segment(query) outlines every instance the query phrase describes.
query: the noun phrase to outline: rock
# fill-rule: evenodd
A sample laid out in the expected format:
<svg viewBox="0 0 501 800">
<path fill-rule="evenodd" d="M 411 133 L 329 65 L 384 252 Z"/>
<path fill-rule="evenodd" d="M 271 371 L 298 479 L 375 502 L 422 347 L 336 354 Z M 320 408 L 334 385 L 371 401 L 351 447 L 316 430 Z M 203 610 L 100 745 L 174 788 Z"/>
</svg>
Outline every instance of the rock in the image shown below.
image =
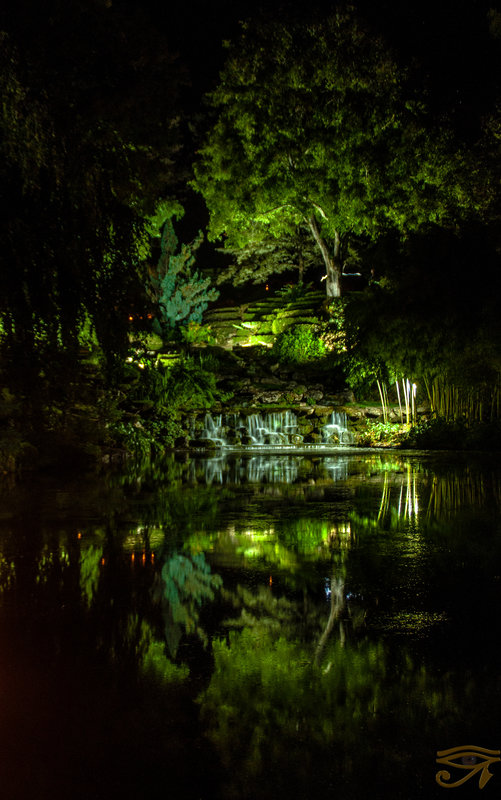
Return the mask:
<svg viewBox="0 0 501 800">
<path fill-rule="evenodd" d="M 191 439 L 189 442 L 189 448 L 218 449 L 221 445 L 221 444 L 211 439 L 205 438 L 201 438 L 197 439 Z"/>
<path fill-rule="evenodd" d="M 352 390 L 348 388 L 340 392 L 336 393 L 332 396 L 335 405 L 341 405 L 353 403 L 355 402 L 355 397 Z"/>
<path fill-rule="evenodd" d="M 299 409 L 297 413 L 298 413 L 299 417 L 311 416 L 314 412 L 314 407 L 310 406 L 305 403 L 301 403 L 301 408 Z"/>
<path fill-rule="evenodd" d="M 239 445 L 242 443 L 241 436 L 241 429 L 237 431 L 229 429 L 225 437 L 228 444 L 233 445 Z"/>
<path fill-rule="evenodd" d="M 318 418 L 329 417 L 332 413 L 332 407 L 328 406 L 315 405 L 314 409 L 314 413 Z"/>
<path fill-rule="evenodd" d="M 264 376 L 265 377 L 261 377 L 260 381 L 261 385 L 265 385 L 266 386 L 271 385 L 275 388 L 282 388 L 279 383 L 281 383 L 277 377 L 273 376 L 268 377 Z"/>
<path fill-rule="evenodd" d="M 304 441 L 305 443 L 309 443 L 316 444 L 322 442 L 322 435 L 318 433 L 312 432 L 311 432 L 304 437 Z"/>
<path fill-rule="evenodd" d="M 298 421 L 298 427 L 299 431 L 303 436 L 310 433 L 314 431 L 314 426 L 310 420 L 305 418 L 299 418 Z"/>
<path fill-rule="evenodd" d="M 383 416 L 382 407 L 366 407 L 364 413 L 365 417 L 369 419 L 378 419 Z"/>
<path fill-rule="evenodd" d="M 292 392 L 288 392 L 286 396 L 287 404 L 293 404 L 300 403 L 303 398 L 303 394 L 301 394 L 296 391 Z"/>
<path fill-rule="evenodd" d="M 262 393 L 259 397 L 260 401 L 265 404 L 275 404 L 280 403 L 283 399 L 283 392 L 279 391 L 271 391 Z"/>
</svg>

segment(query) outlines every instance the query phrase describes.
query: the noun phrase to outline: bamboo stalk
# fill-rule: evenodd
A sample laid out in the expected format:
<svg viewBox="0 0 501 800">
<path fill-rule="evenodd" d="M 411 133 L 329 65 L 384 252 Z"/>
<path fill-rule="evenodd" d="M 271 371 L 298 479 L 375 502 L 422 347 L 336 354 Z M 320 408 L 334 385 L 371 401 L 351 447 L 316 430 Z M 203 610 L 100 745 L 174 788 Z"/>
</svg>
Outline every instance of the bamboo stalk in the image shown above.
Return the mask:
<svg viewBox="0 0 501 800">
<path fill-rule="evenodd" d="M 381 383 L 378 378 L 376 380 L 377 384 L 381 401 L 382 411 L 383 415 L 383 419 L 386 424 L 387 421 L 387 409 L 385 405 L 382 387 Z"/>
<path fill-rule="evenodd" d="M 403 416 L 401 400 L 400 391 L 398 380 L 395 381 L 395 382 L 397 393 L 399 407 L 400 415 L 400 422 L 403 423 Z"/>
</svg>

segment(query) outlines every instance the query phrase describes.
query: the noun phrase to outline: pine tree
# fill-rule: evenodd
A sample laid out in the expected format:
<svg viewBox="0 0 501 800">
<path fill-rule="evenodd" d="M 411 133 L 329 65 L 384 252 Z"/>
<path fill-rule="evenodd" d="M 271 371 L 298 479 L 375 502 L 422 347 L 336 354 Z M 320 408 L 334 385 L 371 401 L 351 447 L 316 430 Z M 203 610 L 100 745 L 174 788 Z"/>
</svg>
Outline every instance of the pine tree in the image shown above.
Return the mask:
<svg viewBox="0 0 501 800">
<path fill-rule="evenodd" d="M 172 220 L 168 219 L 164 224 L 161 240 L 161 253 L 156 270 L 150 277 L 149 294 L 158 305 L 160 314 L 156 325 L 158 332 L 164 335 L 181 323 L 195 322 L 200 323 L 209 302 L 215 301 L 219 296 L 219 291 L 210 287 L 211 279 L 202 277 L 198 271 L 191 271 L 195 260 L 195 254 L 203 241 L 203 235 L 200 231 L 194 241 L 188 244 L 182 244 L 178 254 L 178 239 L 174 231 Z"/>
</svg>

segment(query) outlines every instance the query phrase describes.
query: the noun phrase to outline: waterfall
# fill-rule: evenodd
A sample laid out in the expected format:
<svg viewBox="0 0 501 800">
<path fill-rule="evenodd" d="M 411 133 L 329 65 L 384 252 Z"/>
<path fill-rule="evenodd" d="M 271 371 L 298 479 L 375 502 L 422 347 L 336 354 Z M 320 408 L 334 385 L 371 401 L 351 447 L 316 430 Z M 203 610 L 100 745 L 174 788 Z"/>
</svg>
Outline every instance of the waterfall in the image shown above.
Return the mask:
<svg viewBox="0 0 501 800">
<path fill-rule="evenodd" d="M 353 434 L 349 431 L 347 423 L 347 417 L 345 412 L 333 411 L 329 423 L 323 427 L 322 434 L 323 442 L 327 444 L 332 444 L 349 445 L 353 443 Z"/>
<path fill-rule="evenodd" d="M 346 414 L 334 411 L 327 423 L 322 425 L 321 419 L 313 415 L 309 416 L 299 424 L 297 415 L 290 410 L 263 413 L 212 415 L 209 411 L 205 414 L 202 431 L 199 438 L 209 441 L 221 448 L 260 447 L 281 448 L 321 448 L 353 444 L 353 437 L 348 429 Z M 311 432 L 306 437 L 300 432 L 301 428 Z"/>
<path fill-rule="evenodd" d="M 224 447 L 226 444 L 223 427 L 222 414 L 214 417 L 209 413 L 206 413 L 204 420 L 204 428 L 202 434 L 203 438 L 211 440 L 219 446 Z"/>
<path fill-rule="evenodd" d="M 282 412 L 271 412 L 263 416 L 260 414 L 252 414 L 248 416 L 245 423 L 245 427 L 248 435 L 252 439 L 252 444 L 263 445 L 285 445 L 293 443 L 300 443 L 291 441 L 291 436 L 297 435 L 297 418 L 290 410 Z"/>
</svg>

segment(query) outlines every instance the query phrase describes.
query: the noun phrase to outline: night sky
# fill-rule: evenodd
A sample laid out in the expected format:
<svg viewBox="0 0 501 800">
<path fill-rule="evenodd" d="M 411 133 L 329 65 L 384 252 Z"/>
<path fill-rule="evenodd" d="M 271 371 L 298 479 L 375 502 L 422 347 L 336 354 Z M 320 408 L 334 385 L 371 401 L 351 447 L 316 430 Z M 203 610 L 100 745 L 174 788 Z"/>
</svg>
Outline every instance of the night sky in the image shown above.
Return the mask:
<svg viewBox="0 0 501 800">
<path fill-rule="evenodd" d="M 448 106 L 474 105 L 480 107 L 491 99 L 493 89 L 499 78 L 501 42 L 489 35 L 489 11 L 501 7 L 495 0 L 441 0 L 437 2 L 412 0 L 362 0 L 354 3 L 375 29 L 382 33 L 402 59 L 415 65 L 437 99 Z M 267 14 L 284 19 L 291 16 L 302 18 L 313 12 L 320 15 L 329 13 L 337 4 L 327 0 L 251 3 L 240 0 L 213 0 L 209 2 L 160 3 L 156 0 L 113 0 L 113 8 L 127 13 L 138 7 L 163 29 L 168 39 L 189 67 L 194 86 L 197 91 L 210 90 L 225 57 L 220 42 L 235 35 L 239 28 L 239 21 Z"/>
<path fill-rule="evenodd" d="M 440 0 L 436 2 L 403 2 L 399 0 L 363 0 L 354 4 L 375 28 L 384 35 L 389 43 L 404 61 L 414 63 L 423 79 L 447 106 L 487 102 L 492 98 L 492 91 L 499 78 L 499 54 L 501 44 L 489 35 L 489 11 L 500 4 L 487 0 Z M 219 45 L 223 39 L 232 37 L 238 30 L 238 21 L 264 13 L 259 3 L 237 2 L 233 0 L 218 0 L 214 2 L 180 4 L 175 10 L 151 1 L 147 4 L 141 3 L 165 29 L 169 38 L 189 65 L 194 82 L 200 88 L 210 87 L 225 56 Z M 264 12 L 285 19 L 290 15 L 302 17 L 313 11 L 322 16 L 337 6 L 335 2 L 314 1 L 310 2 L 264 3 Z M 125 0 L 124 6 L 131 5 L 131 0 Z"/>
</svg>

